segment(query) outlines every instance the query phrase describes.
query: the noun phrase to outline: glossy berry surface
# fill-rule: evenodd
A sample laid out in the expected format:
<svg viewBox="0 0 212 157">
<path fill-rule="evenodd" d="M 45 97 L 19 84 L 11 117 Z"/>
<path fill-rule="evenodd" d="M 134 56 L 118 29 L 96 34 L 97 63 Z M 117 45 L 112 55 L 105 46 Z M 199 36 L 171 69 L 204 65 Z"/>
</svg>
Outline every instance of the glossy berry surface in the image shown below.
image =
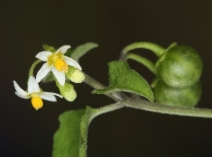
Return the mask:
<svg viewBox="0 0 212 157">
<path fill-rule="evenodd" d="M 161 81 L 158 81 L 155 86 L 153 90 L 155 98 L 155 101 L 162 104 L 172 106 L 191 107 L 192 107 L 196 106 L 200 99 L 202 91 L 201 89 L 201 85 L 199 81 L 194 85 L 190 87 L 181 89 L 179 88 L 174 88 L 169 86 L 165 84 Z"/>
<path fill-rule="evenodd" d="M 157 69 L 158 75 L 161 80 L 168 85 L 172 87 L 179 88 L 184 88 L 189 87 L 195 84 L 199 79 L 202 73 L 203 65 L 200 57 L 196 50 L 188 46 L 176 44 L 169 47 L 164 54 L 159 60 L 157 64 Z"/>
</svg>

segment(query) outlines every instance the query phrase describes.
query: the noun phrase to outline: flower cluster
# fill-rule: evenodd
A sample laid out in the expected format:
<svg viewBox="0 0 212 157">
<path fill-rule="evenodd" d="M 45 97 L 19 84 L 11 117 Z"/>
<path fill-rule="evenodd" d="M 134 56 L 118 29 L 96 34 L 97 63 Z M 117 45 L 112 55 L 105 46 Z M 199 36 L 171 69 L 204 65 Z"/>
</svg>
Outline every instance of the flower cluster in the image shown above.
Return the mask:
<svg viewBox="0 0 212 157">
<path fill-rule="evenodd" d="M 28 87 L 27 91 L 25 91 L 21 88 L 19 86 L 16 81 L 13 81 L 16 92 L 14 93 L 18 96 L 22 98 L 27 99 L 31 98 L 31 102 L 33 107 L 37 110 L 43 107 L 43 103 L 42 99 L 54 102 L 56 102 L 56 96 L 60 97 L 61 98 L 65 97 L 64 98 L 69 101 L 74 101 L 77 95 L 72 84 L 66 82 L 66 79 L 68 79 L 75 83 L 82 83 L 85 77 L 82 71 L 81 67 L 76 61 L 71 58 L 64 55 L 66 52 L 70 47 L 69 45 L 65 45 L 56 50 L 54 48 L 50 47 L 52 49 L 43 49 L 46 51 L 42 51 L 37 54 L 36 57 L 40 60 L 45 62 L 37 73 L 36 78 L 32 75 L 33 76 L 29 76 L 28 83 Z M 39 83 L 45 76 L 46 78 L 48 73 L 52 74 L 58 88 L 59 88 L 60 94 L 49 92 L 43 92 L 40 88 L 38 83 Z"/>
</svg>

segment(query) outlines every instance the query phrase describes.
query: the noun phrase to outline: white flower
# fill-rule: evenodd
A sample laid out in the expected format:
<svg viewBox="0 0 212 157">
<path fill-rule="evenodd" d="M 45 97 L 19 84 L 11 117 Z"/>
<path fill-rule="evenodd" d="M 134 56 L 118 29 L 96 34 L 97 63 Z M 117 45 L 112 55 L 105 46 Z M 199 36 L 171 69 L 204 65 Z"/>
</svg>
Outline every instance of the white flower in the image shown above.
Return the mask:
<svg viewBox="0 0 212 157">
<path fill-rule="evenodd" d="M 28 99 L 31 98 L 31 102 L 33 107 L 37 110 L 43 106 L 43 102 L 42 99 L 54 102 L 56 102 L 56 99 L 54 95 L 55 95 L 62 98 L 62 96 L 56 93 L 46 92 L 42 92 L 40 89 L 38 84 L 33 76 L 30 76 L 29 80 L 28 81 L 28 89 L 29 90 L 25 91 L 21 88 L 19 86 L 16 82 L 17 81 L 13 81 L 16 92 L 14 93 L 18 96 L 24 99 Z"/>
<path fill-rule="evenodd" d="M 54 53 L 49 51 L 45 51 L 39 52 L 35 57 L 47 63 L 44 63 L 40 70 L 38 72 L 36 76 L 36 81 L 39 82 L 51 71 L 52 71 L 59 83 L 63 86 L 65 83 L 65 73 L 69 72 L 68 71 L 68 65 L 72 66 L 80 70 L 82 70 L 81 66 L 74 60 L 68 57 L 63 55 L 70 47 L 70 45 L 65 45 L 61 47 Z"/>
</svg>

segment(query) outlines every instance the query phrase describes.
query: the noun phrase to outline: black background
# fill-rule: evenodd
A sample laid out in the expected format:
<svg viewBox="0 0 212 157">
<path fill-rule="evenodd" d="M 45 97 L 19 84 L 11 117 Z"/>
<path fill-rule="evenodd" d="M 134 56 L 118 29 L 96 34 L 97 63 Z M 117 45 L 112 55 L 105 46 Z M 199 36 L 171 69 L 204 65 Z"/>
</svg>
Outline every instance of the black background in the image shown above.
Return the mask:
<svg viewBox="0 0 212 157">
<path fill-rule="evenodd" d="M 107 66 L 108 61 L 117 60 L 120 52 L 124 46 L 136 41 L 150 41 L 166 47 L 174 41 L 192 46 L 199 52 L 204 64 L 204 71 L 201 79 L 203 87 L 203 96 L 198 106 L 204 108 L 212 108 L 211 84 L 212 50 L 212 0 L 184 0 L 170 1 L 166 0 L 114 1 L 89 1 L 31 1 L 17 1 L 0 1 L 0 13 L 1 23 L 0 27 L 1 51 L 0 64 L 1 74 L 0 81 L 1 85 L 0 96 L 0 157 L 46 157 L 51 156 L 52 148 L 52 138 L 59 125 L 58 116 L 65 111 L 85 108 L 85 106 L 98 107 L 114 102 L 103 95 L 93 95 L 89 92 L 93 89 L 85 84 L 76 84 L 75 88 L 78 94 L 76 101 L 70 103 L 58 98 L 57 104 L 45 101 L 44 107 L 36 112 L 32 107 L 30 101 L 18 98 L 15 94 L 12 80 L 16 80 L 21 87 L 25 90 L 28 71 L 38 52 L 42 50 L 41 45 L 45 43 L 57 47 L 68 44 L 74 47 L 87 42 L 95 42 L 99 44 L 99 48 L 93 50 L 81 59 L 80 63 L 86 73 L 103 83 L 108 85 Z M 88 145 L 88 157 L 186 157 L 212 157 L 212 119 L 171 116 L 126 108 L 100 116 L 93 121 L 90 127 Z M 130 60 L 130 66 L 151 82 L 153 75 L 144 67 Z M 137 50 L 137 52 L 154 61 L 158 58 L 148 50 Z M 53 83 L 40 86 L 47 91 L 59 92 Z"/>
</svg>

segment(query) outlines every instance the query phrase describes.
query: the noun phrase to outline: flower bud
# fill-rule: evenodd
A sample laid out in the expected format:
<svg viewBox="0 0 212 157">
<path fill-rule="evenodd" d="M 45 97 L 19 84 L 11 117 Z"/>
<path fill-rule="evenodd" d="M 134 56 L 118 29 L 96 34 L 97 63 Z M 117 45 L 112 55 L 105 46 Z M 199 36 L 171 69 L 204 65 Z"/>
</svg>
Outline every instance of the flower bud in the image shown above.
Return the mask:
<svg viewBox="0 0 212 157">
<path fill-rule="evenodd" d="M 77 96 L 75 89 L 74 91 L 74 86 L 71 84 L 67 83 L 66 82 L 64 86 L 58 86 L 61 94 L 67 101 L 72 101 L 70 102 L 74 101 Z"/>
<path fill-rule="evenodd" d="M 80 83 L 84 81 L 85 77 L 84 73 L 80 70 L 74 67 L 69 66 L 68 71 L 66 74 L 66 77 L 72 81 L 72 82 L 76 83 Z"/>
</svg>

